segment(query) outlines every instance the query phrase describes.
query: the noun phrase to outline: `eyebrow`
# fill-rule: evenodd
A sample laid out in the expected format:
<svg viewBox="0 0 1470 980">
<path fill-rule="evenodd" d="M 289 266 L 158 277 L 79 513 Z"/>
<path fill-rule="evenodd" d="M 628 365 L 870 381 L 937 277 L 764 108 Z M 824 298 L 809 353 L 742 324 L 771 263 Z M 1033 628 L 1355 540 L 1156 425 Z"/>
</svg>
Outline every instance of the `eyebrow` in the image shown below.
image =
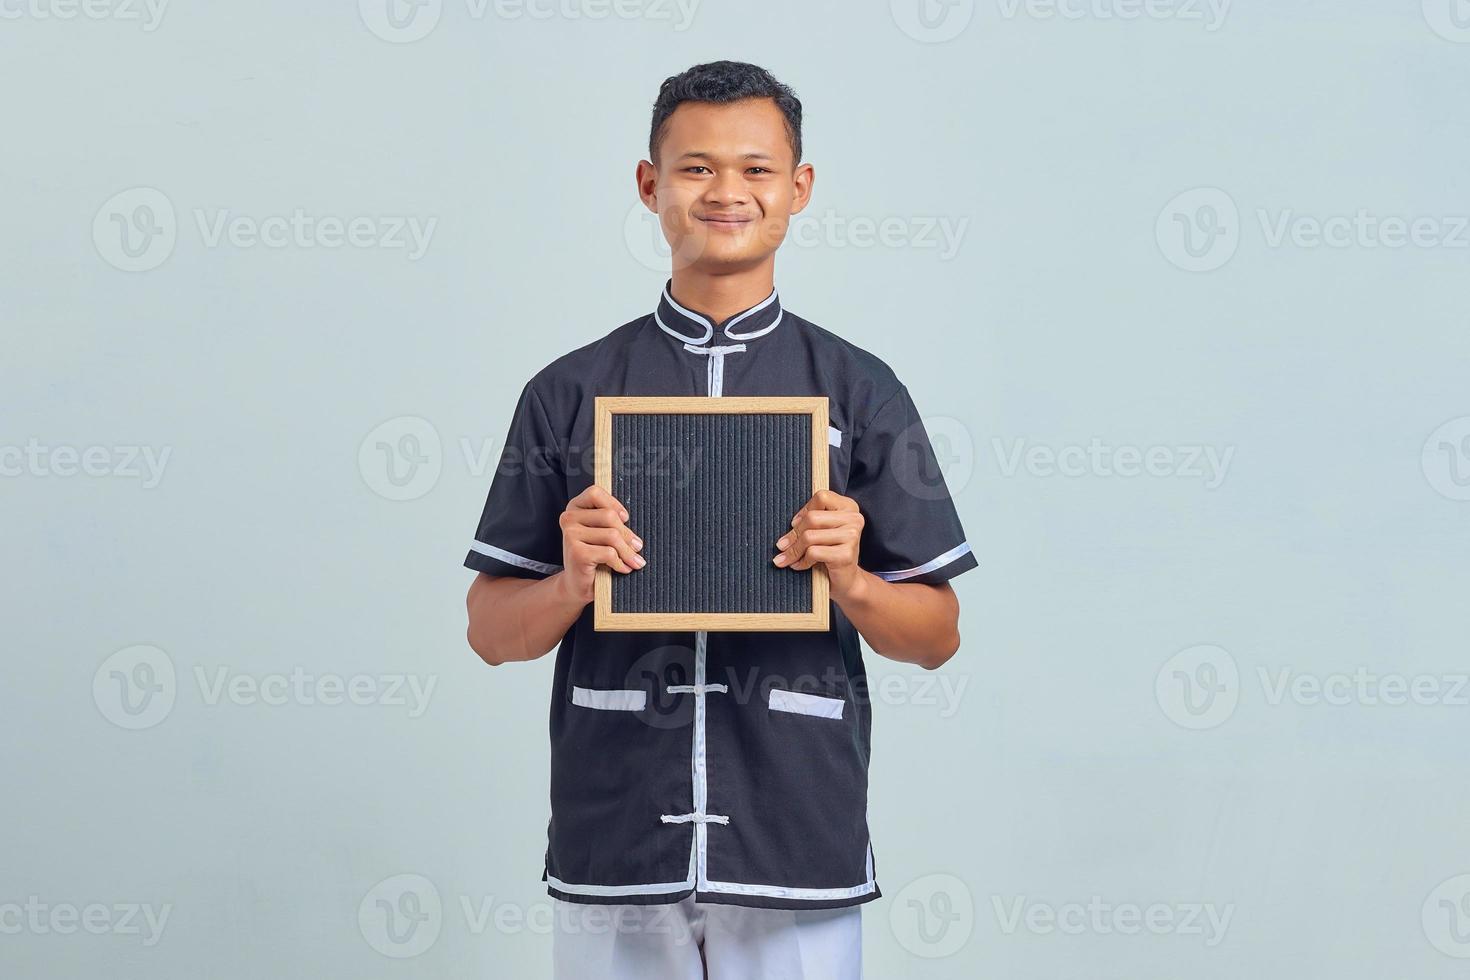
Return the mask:
<svg viewBox="0 0 1470 980">
<path fill-rule="evenodd" d="M 679 159 L 691 158 L 714 159 L 715 155 L 707 151 L 695 150 L 697 151 L 688 151 L 680 155 Z M 772 156 L 763 152 L 755 151 L 742 154 L 741 159 L 746 159 L 773 160 Z"/>
</svg>

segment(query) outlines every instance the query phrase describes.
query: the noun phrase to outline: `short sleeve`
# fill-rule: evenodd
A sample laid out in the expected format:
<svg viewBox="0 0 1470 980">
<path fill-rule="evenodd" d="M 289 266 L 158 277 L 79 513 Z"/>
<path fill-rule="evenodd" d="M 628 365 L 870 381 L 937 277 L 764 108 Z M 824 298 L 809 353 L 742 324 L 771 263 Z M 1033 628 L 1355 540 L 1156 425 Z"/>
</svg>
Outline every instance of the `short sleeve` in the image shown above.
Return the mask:
<svg viewBox="0 0 1470 980">
<path fill-rule="evenodd" d="M 907 389 L 902 387 L 885 403 L 855 440 L 849 472 L 848 495 L 856 500 L 866 520 L 860 544 L 860 566 L 885 580 L 938 584 L 977 566 L 928 435 Z"/>
<path fill-rule="evenodd" d="M 466 567 L 493 575 L 541 579 L 561 570 L 561 536 L 559 517 L 567 504 L 566 479 L 550 420 L 535 390 L 528 384 L 520 395 L 470 551 L 463 562 Z"/>
</svg>

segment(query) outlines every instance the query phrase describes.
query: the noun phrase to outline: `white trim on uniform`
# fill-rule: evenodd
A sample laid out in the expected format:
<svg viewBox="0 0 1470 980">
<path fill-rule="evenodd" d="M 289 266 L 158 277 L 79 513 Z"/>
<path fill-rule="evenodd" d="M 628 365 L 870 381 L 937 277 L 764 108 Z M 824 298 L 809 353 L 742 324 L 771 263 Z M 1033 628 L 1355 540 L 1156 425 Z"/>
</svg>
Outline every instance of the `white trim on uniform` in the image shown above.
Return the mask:
<svg viewBox="0 0 1470 980">
<path fill-rule="evenodd" d="M 876 886 L 872 849 L 870 842 L 866 849 L 865 880 L 862 884 L 846 888 L 809 888 L 713 881 L 695 878 L 692 866 L 690 877 L 682 882 L 626 885 L 598 885 L 566 883 L 548 873 L 546 882 L 556 889 L 571 894 L 611 897 L 670 893 L 692 889 L 698 892 L 722 893 L 793 900 L 824 901 L 856 897 L 872 893 Z"/>
<path fill-rule="evenodd" d="M 662 295 L 675 310 L 704 325 L 706 331 L 701 337 L 695 338 L 681 334 L 664 323 L 656 309 L 654 316 L 661 329 L 673 336 L 689 343 L 702 344 L 711 339 L 715 329 L 713 323 L 703 316 L 683 307 L 674 300 L 666 287 Z"/>
<path fill-rule="evenodd" d="M 549 575 L 561 571 L 563 566 L 536 561 L 473 539 L 471 546 L 472 551 L 495 559 L 508 564 Z"/>
<path fill-rule="evenodd" d="M 603 710 L 642 711 L 646 708 L 647 692 L 643 690 L 623 689 L 591 689 L 572 685 L 572 703 L 584 707 Z"/>
<path fill-rule="evenodd" d="M 875 883 L 871 880 L 861 885 L 845 888 L 802 888 L 713 881 L 705 881 L 702 891 L 786 899 L 815 901 L 843 899 L 868 894 L 874 890 Z"/>
<path fill-rule="evenodd" d="M 620 885 L 605 885 L 577 884 L 564 882 L 548 873 L 547 878 L 548 884 L 561 891 L 571 894 L 614 897 L 623 896 L 669 893 L 686 890 L 693 887 L 692 879 L 681 882 L 650 884 Z"/>
<path fill-rule="evenodd" d="M 709 692 L 728 693 L 728 686 L 721 683 L 708 683 L 701 685 L 669 685 L 664 688 L 669 693 L 702 693 Z"/>
<path fill-rule="evenodd" d="M 872 850 L 870 842 L 867 847 L 865 883 L 847 888 L 807 888 L 702 880 L 702 891 L 794 900 L 807 900 L 811 901 L 836 900 L 864 895 L 873 892 L 876 886 Z"/>
<path fill-rule="evenodd" d="M 716 823 L 724 825 L 728 825 L 730 818 L 726 815 L 691 813 L 683 814 L 664 814 L 660 816 L 661 822 L 670 824 L 687 823 Z"/>
<path fill-rule="evenodd" d="M 707 391 L 712 395 L 717 395 L 723 390 L 723 361 L 726 353 L 743 352 L 748 348 L 743 344 L 716 346 L 697 346 L 691 343 L 684 343 L 684 349 L 695 354 L 708 355 L 707 368 Z"/>
<path fill-rule="evenodd" d="M 693 779 L 693 812 L 698 815 L 706 814 L 708 800 L 706 746 L 706 694 L 699 690 L 706 685 L 707 631 L 697 631 L 696 636 L 694 671 L 694 725 L 691 767 Z M 694 846 L 696 858 L 696 881 L 703 881 L 707 876 L 707 822 L 695 821 Z"/>
<path fill-rule="evenodd" d="M 727 322 L 723 328 L 723 333 L 728 337 L 735 340 L 746 340 L 761 336 L 775 329 L 780 322 L 784 314 L 784 310 L 779 312 L 773 322 L 764 328 L 745 333 L 734 333 L 730 328 L 767 307 L 777 299 L 777 294 L 774 288 L 772 293 L 762 302 Z"/>
<path fill-rule="evenodd" d="M 840 447 L 842 444 L 843 435 L 842 431 L 833 426 L 828 425 L 828 444 L 834 447 Z"/>
<path fill-rule="evenodd" d="M 938 569 L 971 552 L 971 546 L 967 541 L 923 564 L 912 568 L 896 571 L 880 571 L 872 573 L 878 577 L 889 582 L 899 581 L 921 575 Z"/>
<path fill-rule="evenodd" d="M 834 719 L 842 719 L 845 702 L 842 698 L 829 697 L 776 688 L 772 688 L 769 693 L 768 706 L 770 710 Z"/>
</svg>

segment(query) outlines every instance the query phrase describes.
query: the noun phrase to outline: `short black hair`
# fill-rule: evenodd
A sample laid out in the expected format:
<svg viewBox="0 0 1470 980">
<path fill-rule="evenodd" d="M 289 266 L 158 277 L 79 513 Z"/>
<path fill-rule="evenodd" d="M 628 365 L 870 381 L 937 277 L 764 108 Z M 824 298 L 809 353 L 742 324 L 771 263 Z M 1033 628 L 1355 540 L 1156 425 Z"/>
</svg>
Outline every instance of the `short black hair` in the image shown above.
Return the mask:
<svg viewBox="0 0 1470 980">
<path fill-rule="evenodd" d="M 665 123 L 678 106 L 686 102 L 725 104 L 750 99 L 771 98 L 783 113 L 795 164 L 802 161 L 802 141 L 801 137 L 802 105 L 792 89 L 779 81 L 766 69 L 746 62 L 717 61 L 694 66 L 677 75 L 671 76 L 662 83 L 653 110 L 649 142 L 650 159 L 656 166 Z"/>
</svg>

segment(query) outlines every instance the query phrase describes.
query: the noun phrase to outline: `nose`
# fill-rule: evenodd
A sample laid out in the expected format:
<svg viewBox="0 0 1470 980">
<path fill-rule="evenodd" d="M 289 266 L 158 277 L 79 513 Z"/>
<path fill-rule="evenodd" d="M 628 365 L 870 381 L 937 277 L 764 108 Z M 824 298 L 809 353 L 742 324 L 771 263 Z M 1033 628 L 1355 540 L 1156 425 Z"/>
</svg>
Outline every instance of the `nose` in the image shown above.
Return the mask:
<svg viewBox="0 0 1470 980">
<path fill-rule="evenodd" d="M 731 207 L 746 204 L 750 198 L 743 174 L 739 171 L 726 169 L 719 172 L 715 178 L 707 184 L 704 197 L 706 204 L 710 206 Z"/>
</svg>

